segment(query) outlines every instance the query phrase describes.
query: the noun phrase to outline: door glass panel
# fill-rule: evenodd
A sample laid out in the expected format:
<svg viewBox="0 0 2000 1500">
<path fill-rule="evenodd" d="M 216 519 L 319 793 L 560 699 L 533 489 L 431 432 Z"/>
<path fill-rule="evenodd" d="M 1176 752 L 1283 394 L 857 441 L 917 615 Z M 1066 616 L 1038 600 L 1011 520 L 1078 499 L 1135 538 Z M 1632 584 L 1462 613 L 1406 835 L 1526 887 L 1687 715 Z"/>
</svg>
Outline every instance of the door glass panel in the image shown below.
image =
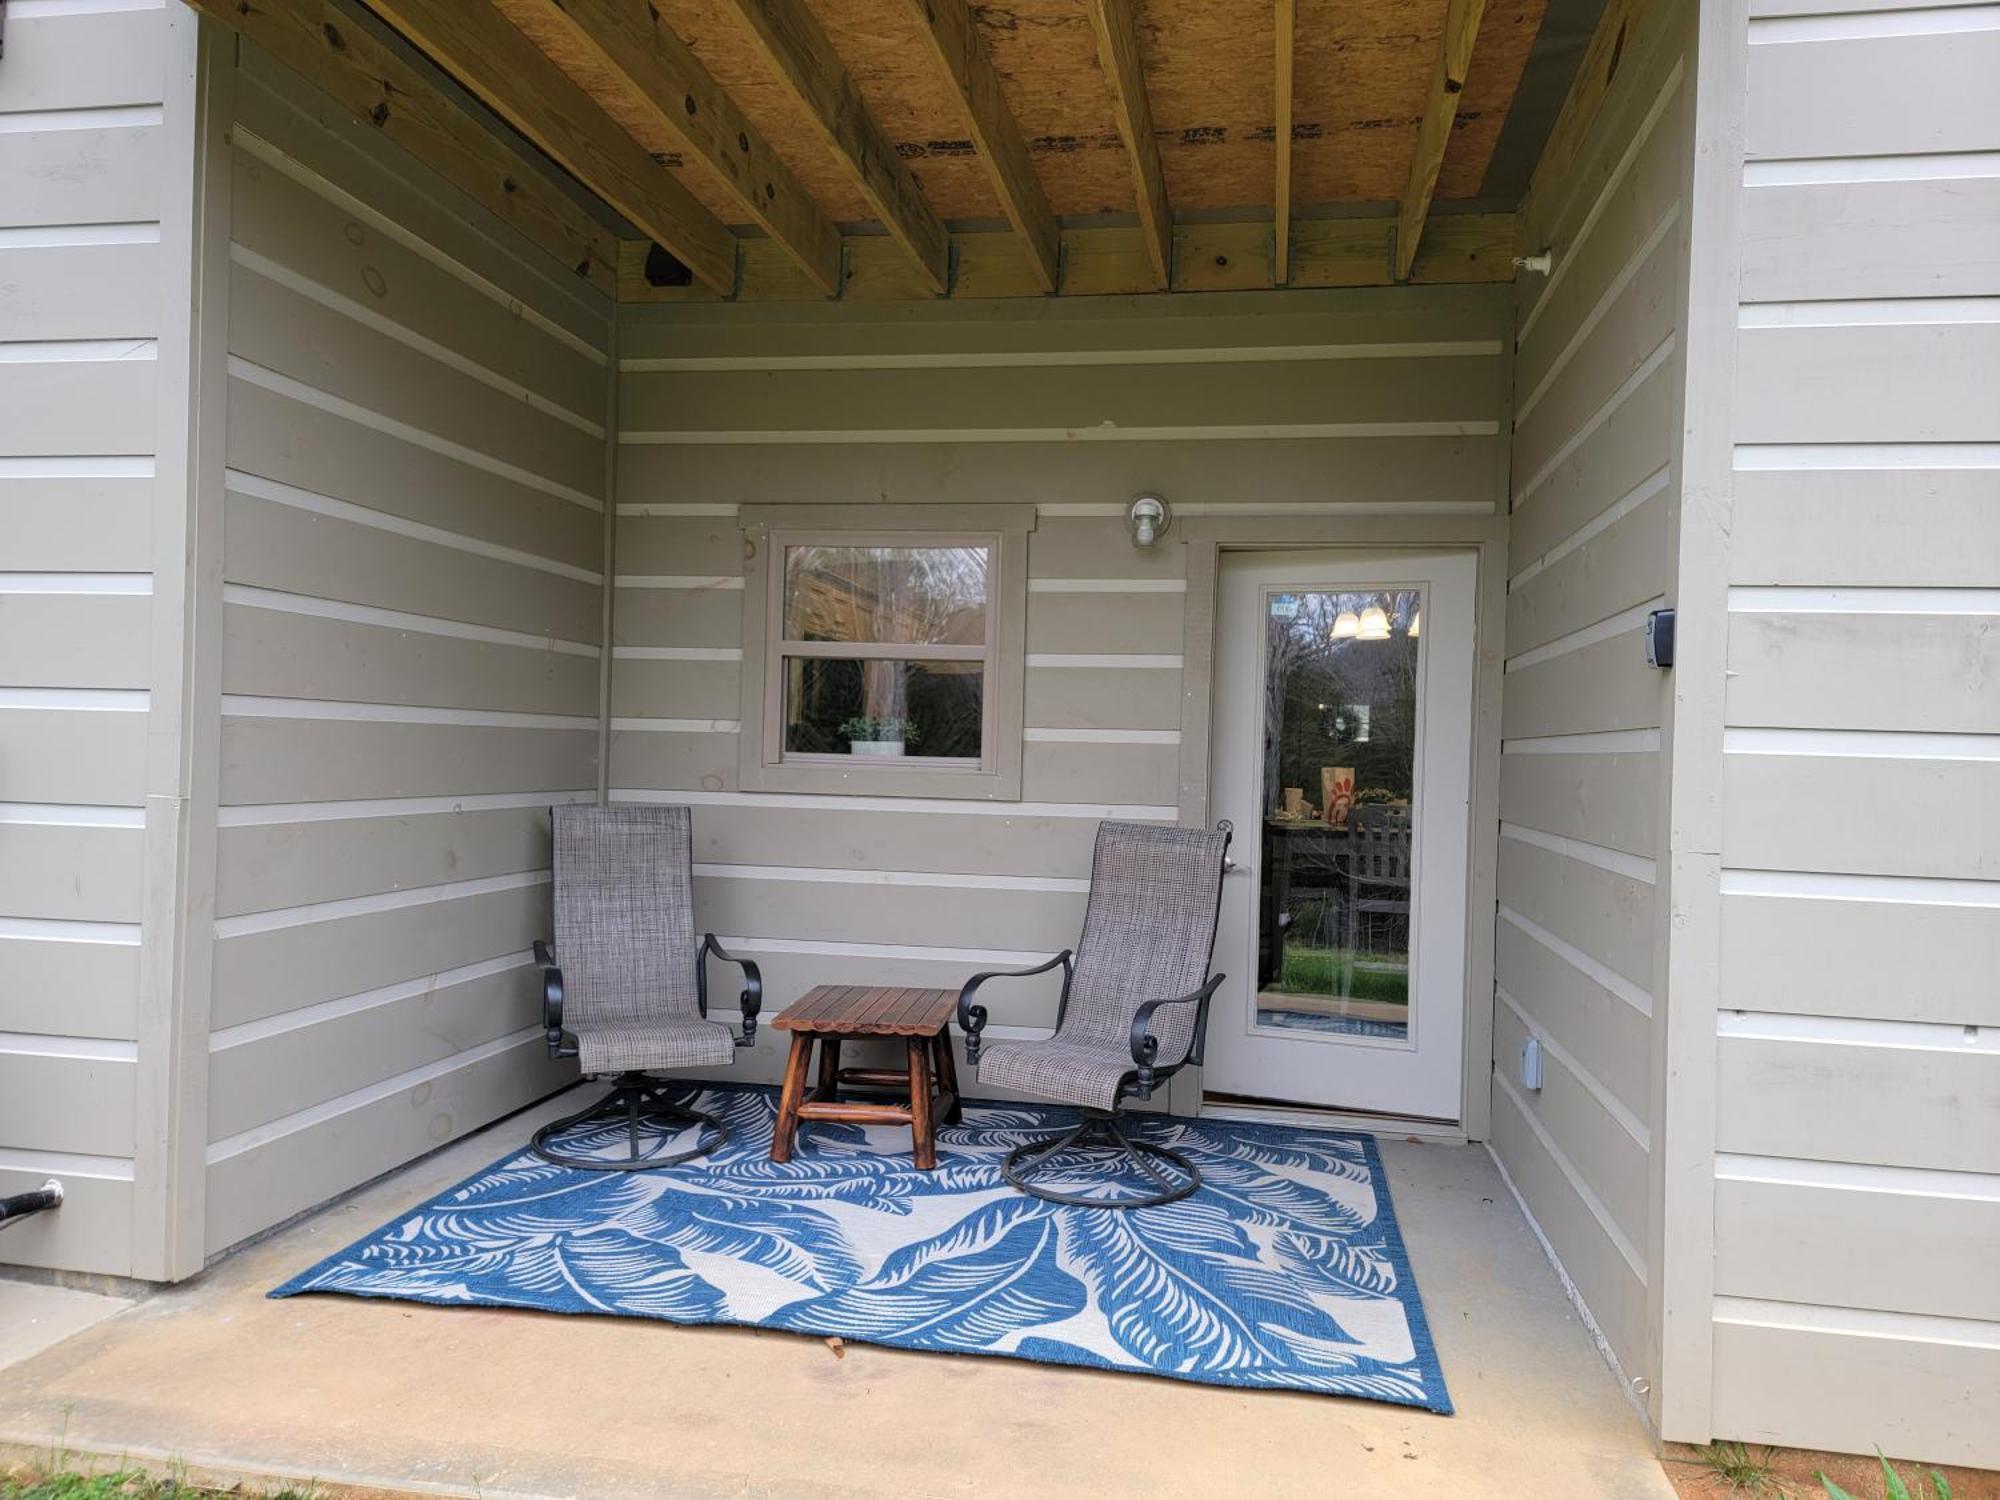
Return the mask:
<svg viewBox="0 0 2000 1500">
<path fill-rule="evenodd" d="M 1262 843 L 1258 967 L 1254 1023 L 1258 1029 L 1407 1042 L 1411 1027 L 1412 859 L 1417 810 L 1415 780 L 1422 625 L 1422 591 L 1389 589 L 1375 592 L 1276 592 L 1265 595 L 1266 671 L 1263 700 Z"/>
</svg>

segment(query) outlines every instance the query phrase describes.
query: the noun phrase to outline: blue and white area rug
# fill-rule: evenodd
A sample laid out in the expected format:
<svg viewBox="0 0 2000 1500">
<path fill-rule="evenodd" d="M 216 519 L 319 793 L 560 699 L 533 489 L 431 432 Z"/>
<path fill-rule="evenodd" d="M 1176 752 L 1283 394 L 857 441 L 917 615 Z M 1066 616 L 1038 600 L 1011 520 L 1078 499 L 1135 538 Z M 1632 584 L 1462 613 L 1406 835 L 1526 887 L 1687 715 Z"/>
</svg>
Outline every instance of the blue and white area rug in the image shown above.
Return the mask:
<svg viewBox="0 0 2000 1500">
<path fill-rule="evenodd" d="M 1125 1211 L 1055 1205 L 1017 1193 L 1000 1178 L 999 1161 L 1012 1146 L 1073 1120 L 1066 1110 L 968 1104 L 964 1124 L 941 1131 L 936 1171 L 913 1169 L 907 1129 L 807 1123 L 792 1163 L 767 1160 L 776 1096 L 764 1088 L 706 1088 L 685 1101 L 727 1121 L 732 1140 L 716 1157 L 653 1174 L 597 1174 L 553 1166 L 523 1152 L 479 1173 L 287 1282 L 270 1295 L 331 1292 L 434 1303 L 647 1317 L 687 1324 L 741 1324 L 927 1351 L 992 1355 L 1165 1376 L 1189 1381 L 1364 1397 L 1448 1413 L 1452 1410 L 1372 1137 L 1213 1121 L 1137 1119 L 1133 1133 L 1188 1154 L 1206 1179 L 1197 1194 L 1169 1206 Z"/>
</svg>

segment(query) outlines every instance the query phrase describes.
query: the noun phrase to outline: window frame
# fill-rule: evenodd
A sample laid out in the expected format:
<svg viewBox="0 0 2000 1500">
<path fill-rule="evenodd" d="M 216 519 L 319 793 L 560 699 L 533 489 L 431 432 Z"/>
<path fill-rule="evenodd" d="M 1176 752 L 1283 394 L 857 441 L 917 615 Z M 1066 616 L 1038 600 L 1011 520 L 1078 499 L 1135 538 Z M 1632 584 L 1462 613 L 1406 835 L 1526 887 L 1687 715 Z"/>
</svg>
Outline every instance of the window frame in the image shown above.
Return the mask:
<svg viewBox="0 0 2000 1500">
<path fill-rule="evenodd" d="M 1024 715 L 1027 536 L 1036 519 L 1033 506 L 744 506 L 739 516 L 747 541 L 738 783 L 743 790 L 1019 801 L 1021 793 Z M 980 647 L 917 643 L 786 643 L 783 632 L 786 552 L 792 547 L 811 546 L 981 546 L 988 549 L 986 639 Z M 793 657 L 914 661 L 965 660 L 983 663 L 980 761 L 785 752 L 786 660 Z"/>
</svg>

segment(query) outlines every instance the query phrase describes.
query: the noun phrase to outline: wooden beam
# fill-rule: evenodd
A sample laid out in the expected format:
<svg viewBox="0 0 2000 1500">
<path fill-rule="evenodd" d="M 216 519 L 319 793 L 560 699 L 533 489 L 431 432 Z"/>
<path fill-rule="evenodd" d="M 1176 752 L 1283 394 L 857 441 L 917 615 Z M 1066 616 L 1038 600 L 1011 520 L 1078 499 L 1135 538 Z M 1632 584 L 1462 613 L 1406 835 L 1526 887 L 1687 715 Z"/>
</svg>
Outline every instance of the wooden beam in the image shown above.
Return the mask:
<svg viewBox="0 0 2000 1500">
<path fill-rule="evenodd" d="M 689 47 L 644 0 L 525 0 L 531 11 L 559 25 L 559 31 L 541 36 L 542 45 L 559 64 L 572 55 L 619 78 L 686 153 L 706 166 L 732 193 L 759 225 L 794 257 L 805 274 L 828 295 L 838 295 L 841 281 L 841 234 Z M 503 0 L 511 11 L 521 0 Z"/>
<path fill-rule="evenodd" d="M 1390 248 L 1396 220 L 1385 218 L 1300 219 L 1295 226 L 1290 286 L 1297 289 L 1390 286 Z M 1273 289 L 1269 223 L 1261 220 L 1178 225 L 1172 291 L 1176 294 Z M 1513 279 L 1514 229 L 1512 215 L 1443 216 L 1431 226 L 1409 280 L 1434 285 L 1507 283 Z M 1062 296 L 1129 295 L 1156 291 L 1155 270 L 1140 228 L 1065 229 Z M 1011 230 L 954 234 L 954 301 L 1043 296 Z M 848 240 L 849 274 L 842 298 L 852 304 L 907 301 L 929 295 L 916 269 L 900 247 L 883 235 Z M 739 302 L 800 302 L 820 300 L 820 293 L 773 243 L 761 240 L 745 243 Z M 655 287 L 643 277 L 647 245 L 629 241 L 621 247 L 620 301 L 636 303 L 716 302 L 716 294 L 702 287 Z"/>
<path fill-rule="evenodd" d="M 619 251 L 615 235 L 568 196 L 538 163 L 470 116 L 429 78 L 329 0 L 187 0 L 193 9 L 230 27 L 355 116 L 370 123 L 426 167 L 444 178 L 607 295 L 615 292 Z"/>
<path fill-rule="evenodd" d="M 1274 123 L 1275 170 L 1274 201 L 1274 281 L 1282 287 L 1289 281 L 1291 253 L 1292 145 L 1294 106 L 1294 49 L 1296 0 L 1275 0 L 1275 100 Z"/>
<path fill-rule="evenodd" d="M 488 0 L 371 0 L 371 8 L 529 139 L 689 267 L 701 282 L 726 295 L 734 286 L 737 241 L 730 231 Z"/>
<path fill-rule="evenodd" d="M 1089 7 L 1101 65 L 1107 80 L 1117 124 L 1127 150 L 1133 174 L 1138 215 L 1159 288 L 1167 289 L 1172 279 L 1172 219 L 1153 124 L 1137 30 L 1131 0 L 1090 0 Z"/>
<path fill-rule="evenodd" d="M 998 76 L 986 53 L 965 0 L 910 0 L 925 35 L 966 113 L 973 138 L 1006 216 L 1027 249 L 1031 273 L 1043 293 L 1057 290 L 1061 237 L 1058 223 L 1035 174 L 1023 136 L 1004 97 Z"/>
<path fill-rule="evenodd" d="M 1407 279 L 1415 259 L 1450 138 L 1486 0 L 1448 0 L 1447 16 L 1408 179 L 1400 205 L 1394 254 L 1396 280 Z"/>
<path fill-rule="evenodd" d="M 934 295 L 947 292 L 950 278 L 950 236 L 894 147 L 867 110 L 854 79 L 833 50 L 819 24 L 801 0 L 727 0 L 746 23 L 751 38 L 822 135 L 828 148 L 846 167 L 887 231 L 916 262 L 925 287 Z"/>
</svg>

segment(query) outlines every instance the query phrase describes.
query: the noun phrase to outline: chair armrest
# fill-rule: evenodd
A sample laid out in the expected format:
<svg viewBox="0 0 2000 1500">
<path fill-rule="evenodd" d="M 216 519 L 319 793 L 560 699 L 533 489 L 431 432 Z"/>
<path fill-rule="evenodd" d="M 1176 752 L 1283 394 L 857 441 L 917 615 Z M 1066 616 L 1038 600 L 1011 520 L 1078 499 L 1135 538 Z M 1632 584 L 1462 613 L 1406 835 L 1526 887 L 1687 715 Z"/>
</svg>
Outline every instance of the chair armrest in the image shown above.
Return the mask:
<svg viewBox="0 0 2000 1500">
<path fill-rule="evenodd" d="M 960 991 L 957 1010 L 958 1022 L 965 1035 L 967 1064 L 976 1067 L 981 1047 L 980 1034 L 987 1022 L 988 1014 L 986 1007 L 972 1002 L 979 987 L 989 980 L 1034 977 L 1061 966 L 1064 972 L 1063 996 L 1066 1001 L 1070 983 L 1073 977 L 1072 952 L 1066 948 L 1049 961 L 1028 969 L 1017 971 L 986 971 L 971 976 Z"/>
<path fill-rule="evenodd" d="M 1138 1071 L 1135 1092 L 1140 1099 L 1150 1098 L 1156 1080 L 1154 1074 L 1160 1041 L 1152 1034 L 1151 1025 L 1154 1014 L 1164 1006 L 1196 1004 L 1198 1009 L 1187 1060 L 1199 1062 L 1205 1030 L 1208 1002 L 1225 977 L 1219 973 L 1210 976 L 1200 989 L 1182 996 L 1145 1002 L 1135 1011 L 1130 1034 L 1131 1052 Z"/>
<path fill-rule="evenodd" d="M 713 933 L 706 933 L 696 956 L 696 976 L 698 1005 L 702 1016 L 707 1014 L 706 958 L 711 954 L 724 962 L 736 965 L 742 970 L 744 979 L 739 1001 L 741 1016 L 741 1030 L 735 1041 L 737 1047 L 751 1047 L 754 1043 L 761 1006 L 762 990 L 761 971 L 754 961 L 733 955 L 721 946 Z"/>
<path fill-rule="evenodd" d="M 563 975 L 555 960 L 552 948 L 544 940 L 536 939 L 533 944 L 534 958 L 543 971 L 543 1018 L 549 1056 L 558 1059 L 577 1056 L 576 1040 L 563 1030 L 565 995 Z"/>
</svg>

